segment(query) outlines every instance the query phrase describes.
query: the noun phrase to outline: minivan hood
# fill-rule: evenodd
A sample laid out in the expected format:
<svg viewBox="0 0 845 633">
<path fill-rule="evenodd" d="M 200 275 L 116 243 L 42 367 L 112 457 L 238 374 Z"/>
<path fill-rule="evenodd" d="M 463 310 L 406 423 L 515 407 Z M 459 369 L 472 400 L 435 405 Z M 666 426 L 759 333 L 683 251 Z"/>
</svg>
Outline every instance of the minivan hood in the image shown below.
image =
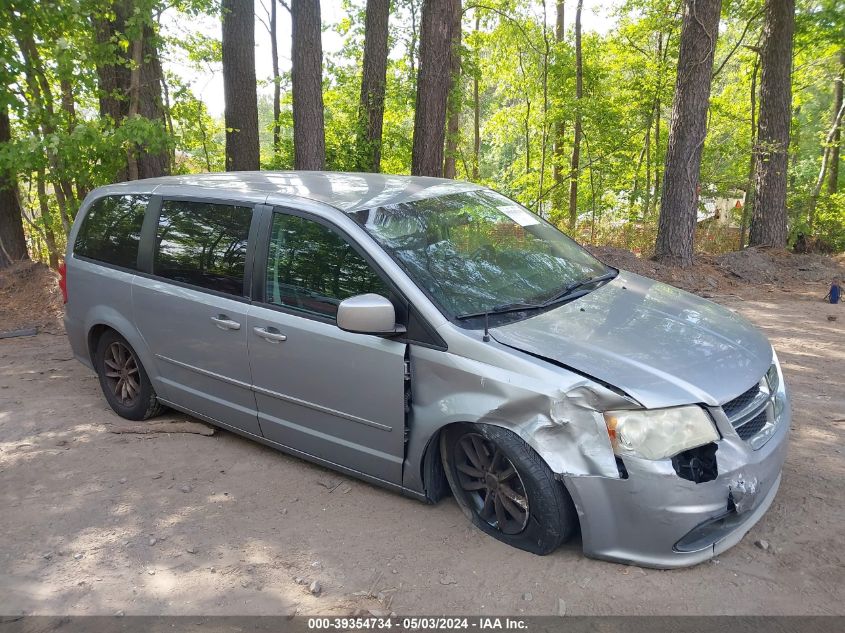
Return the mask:
<svg viewBox="0 0 845 633">
<path fill-rule="evenodd" d="M 723 307 L 671 286 L 621 270 L 615 279 L 585 296 L 533 317 L 492 329 L 490 333 L 499 343 L 563 365 L 619 388 L 648 409 L 694 403 L 717 405 L 738 396 L 763 376 L 772 362 L 772 348 L 766 337 L 747 321 Z"/>
</svg>

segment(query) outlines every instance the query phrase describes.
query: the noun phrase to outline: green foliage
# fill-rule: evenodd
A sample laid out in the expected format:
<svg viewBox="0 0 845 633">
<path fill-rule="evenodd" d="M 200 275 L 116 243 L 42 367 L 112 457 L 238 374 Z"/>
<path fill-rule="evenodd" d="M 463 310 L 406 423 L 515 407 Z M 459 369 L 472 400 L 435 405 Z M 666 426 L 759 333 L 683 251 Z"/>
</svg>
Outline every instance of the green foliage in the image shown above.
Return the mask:
<svg viewBox="0 0 845 633">
<path fill-rule="evenodd" d="M 473 80 L 477 80 L 480 145 L 478 179 L 557 222 L 566 216 L 575 112 L 579 106 L 584 130 L 578 174 L 578 237 L 584 241 L 610 243 L 649 253 L 655 233 L 675 81 L 682 0 L 617 0 L 612 6 L 614 26 L 605 32 L 583 32 L 584 94 L 579 105 L 575 101 L 574 35 L 571 28 L 556 41 L 554 3 L 537 0 L 464 1 L 460 79 L 450 97 L 461 109 L 456 159 L 458 178 L 472 179 L 475 161 Z M 49 238 L 61 249 L 65 229 L 87 191 L 125 175 L 127 151 L 169 152 L 174 173 L 223 170 L 225 137 L 222 117 L 212 116 L 189 82 L 189 73 L 220 69 L 221 48 L 218 36 L 188 30 L 177 37 L 159 31 L 162 14 L 186 25 L 201 15 L 220 16 L 217 0 L 62 0 L 58 2 L 7 0 L 0 22 L 0 107 L 9 107 L 14 140 L 0 145 L 0 171 L 18 181 L 32 249 L 46 253 Z M 761 30 L 763 0 L 724 2 L 701 171 L 701 199 L 742 196 L 749 186 L 753 135 L 751 95 Z M 789 167 L 790 234 L 809 233 L 809 204 L 833 114 L 833 81 L 843 70 L 838 56 L 845 40 L 845 15 L 841 0 L 798 0 L 793 79 L 793 120 Z M 323 80 L 327 168 L 353 171 L 361 162 L 359 103 L 366 0 L 343 0 L 342 15 L 329 18 L 343 45 L 338 52 L 324 55 Z M 396 0 L 392 3 L 381 170 L 390 173 L 410 173 L 421 13 L 420 0 Z M 116 122 L 101 118 L 98 66 L 109 62 L 131 71 L 130 44 L 142 31 L 149 34 L 165 66 L 166 121 L 135 117 Z M 261 165 L 267 170 L 293 167 L 292 103 L 289 72 L 282 72 L 279 121 L 274 123 L 272 101 L 263 88 L 259 98 Z M 845 249 L 845 199 L 824 187 L 816 203 L 813 236 L 836 249 Z M 702 222 L 696 247 L 707 251 L 734 247 L 738 244 L 737 219 L 727 228 Z M 97 40 L 97 20 L 112 19 L 125 7 L 132 7 L 124 29 L 105 42 Z M 273 147 L 273 123 L 280 124 L 280 143 Z M 575 7 L 567 2 L 568 27 Z"/>
<path fill-rule="evenodd" d="M 845 251 L 845 192 L 830 195 L 821 200 L 816 208 L 815 231 L 814 235 L 835 252 Z"/>
<path fill-rule="evenodd" d="M 187 173 L 207 171 L 223 171 L 225 167 L 225 154 L 224 150 L 225 132 L 222 122 L 210 116 L 204 103 L 200 100 L 175 76 L 169 79 L 175 89 L 172 94 L 171 114 L 174 130 L 173 142 L 176 150 L 176 163 L 173 170 L 178 173 Z"/>
</svg>

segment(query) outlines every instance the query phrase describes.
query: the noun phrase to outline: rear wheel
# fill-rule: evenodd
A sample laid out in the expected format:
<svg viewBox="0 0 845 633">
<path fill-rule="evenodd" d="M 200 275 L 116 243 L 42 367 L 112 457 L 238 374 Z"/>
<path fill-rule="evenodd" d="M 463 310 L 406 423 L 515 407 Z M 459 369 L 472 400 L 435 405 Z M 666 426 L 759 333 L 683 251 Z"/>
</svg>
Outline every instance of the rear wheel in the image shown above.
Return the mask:
<svg viewBox="0 0 845 633">
<path fill-rule="evenodd" d="M 512 546 L 541 555 L 550 553 L 571 536 L 577 524 L 574 506 L 566 491 L 539 455 L 517 435 L 505 429 L 488 425 L 467 425 L 449 427 L 441 435 L 441 454 L 448 480 L 458 504 L 476 526 L 492 536 Z"/>
<path fill-rule="evenodd" d="M 95 366 L 105 398 L 116 413 L 122 417 L 132 420 L 144 420 L 160 413 L 163 408 L 159 403 L 151 382 L 136 353 L 124 338 L 111 329 L 102 334 L 98 342 L 95 354 Z"/>
</svg>

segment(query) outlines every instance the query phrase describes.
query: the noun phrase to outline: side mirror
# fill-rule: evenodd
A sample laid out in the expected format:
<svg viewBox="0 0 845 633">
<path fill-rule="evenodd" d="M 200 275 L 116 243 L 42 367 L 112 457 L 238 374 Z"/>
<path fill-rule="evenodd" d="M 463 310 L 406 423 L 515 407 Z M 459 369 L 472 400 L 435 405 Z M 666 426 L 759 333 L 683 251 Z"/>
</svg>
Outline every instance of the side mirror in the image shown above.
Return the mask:
<svg viewBox="0 0 845 633">
<path fill-rule="evenodd" d="M 395 324 L 395 307 L 388 299 L 380 295 L 370 293 L 355 296 L 344 300 L 339 304 L 336 318 L 338 327 L 342 330 L 361 333 L 386 335 L 400 333 L 405 331 L 404 326 Z"/>
</svg>

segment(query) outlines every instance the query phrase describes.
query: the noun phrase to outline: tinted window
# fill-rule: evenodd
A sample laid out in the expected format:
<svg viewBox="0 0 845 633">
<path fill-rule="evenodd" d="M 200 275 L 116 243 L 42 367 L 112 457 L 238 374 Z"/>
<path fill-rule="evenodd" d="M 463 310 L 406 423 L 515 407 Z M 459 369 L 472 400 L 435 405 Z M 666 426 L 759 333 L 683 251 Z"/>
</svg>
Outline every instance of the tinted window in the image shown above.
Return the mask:
<svg viewBox="0 0 845 633">
<path fill-rule="evenodd" d="M 276 213 L 274 216 L 268 262 L 266 295 L 269 302 L 279 305 L 293 307 L 313 314 L 334 317 L 339 303 L 345 299 L 359 294 L 374 293 L 389 297 L 390 293 L 381 279 L 362 256 L 337 233 L 322 224 L 299 217 Z"/>
<path fill-rule="evenodd" d="M 99 199 L 93 203 L 83 220 L 76 238 L 74 249 L 74 254 L 118 266 L 135 269 L 136 265 L 141 229 L 149 196 L 110 196 Z"/>
<path fill-rule="evenodd" d="M 183 201 L 163 201 L 157 230 L 154 274 L 170 279 L 234 295 L 242 295 L 247 244 L 252 212 L 250 208 L 229 205 Z"/>
</svg>

